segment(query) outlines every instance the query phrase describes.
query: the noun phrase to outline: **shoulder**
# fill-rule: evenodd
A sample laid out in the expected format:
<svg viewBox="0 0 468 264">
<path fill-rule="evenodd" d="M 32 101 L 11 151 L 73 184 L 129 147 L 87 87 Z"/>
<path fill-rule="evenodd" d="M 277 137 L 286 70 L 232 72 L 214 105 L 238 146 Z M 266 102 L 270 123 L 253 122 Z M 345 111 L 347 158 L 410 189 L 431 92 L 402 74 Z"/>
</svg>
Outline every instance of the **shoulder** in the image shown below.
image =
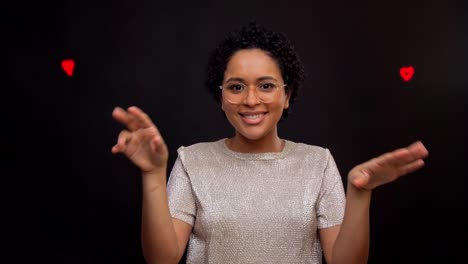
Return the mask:
<svg viewBox="0 0 468 264">
<path fill-rule="evenodd" d="M 183 162 L 187 160 L 188 159 L 201 159 L 205 160 L 219 151 L 219 147 L 222 142 L 223 138 L 219 140 L 210 142 L 203 142 L 195 143 L 191 145 L 184 146 L 180 146 L 177 150 L 177 152 L 179 156 L 182 160 Z"/>
<path fill-rule="evenodd" d="M 292 145 L 290 153 L 288 156 L 293 160 L 297 162 L 303 166 L 309 166 L 320 171 L 325 170 L 330 164 L 334 162 L 333 156 L 328 148 L 321 146 L 299 142 L 295 142 L 289 141 L 288 144 Z"/>
<path fill-rule="evenodd" d="M 327 158 L 331 156 L 330 152 L 328 148 L 316 145 L 304 143 L 302 142 L 296 142 L 288 140 L 288 144 L 293 145 L 294 153 L 300 156 L 318 158 Z"/>
<path fill-rule="evenodd" d="M 221 140 L 216 140 L 218 141 L 204 142 L 200 142 L 189 145 L 184 146 L 186 145 L 180 146 L 177 150 L 177 151 L 180 155 L 180 153 L 194 152 L 201 151 L 201 152 L 213 149 L 214 148 L 219 144 Z"/>
</svg>

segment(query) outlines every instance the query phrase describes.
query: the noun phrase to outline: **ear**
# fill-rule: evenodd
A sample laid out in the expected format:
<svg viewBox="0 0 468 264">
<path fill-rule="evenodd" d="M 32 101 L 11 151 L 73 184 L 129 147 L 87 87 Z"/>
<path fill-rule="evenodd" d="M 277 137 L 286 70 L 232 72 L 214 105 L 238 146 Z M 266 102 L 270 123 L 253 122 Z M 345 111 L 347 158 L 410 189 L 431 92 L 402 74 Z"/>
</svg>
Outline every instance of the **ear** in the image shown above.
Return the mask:
<svg viewBox="0 0 468 264">
<path fill-rule="evenodd" d="M 283 109 L 288 109 L 289 107 L 289 103 L 291 95 L 291 90 L 288 90 L 285 95 L 286 96 L 285 101 L 285 103 Z"/>
<path fill-rule="evenodd" d="M 220 100 L 222 101 L 220 102 L 222 111 L 225 112 L 225 104 L 223 99 L 222 96 Z"/>
</svg>

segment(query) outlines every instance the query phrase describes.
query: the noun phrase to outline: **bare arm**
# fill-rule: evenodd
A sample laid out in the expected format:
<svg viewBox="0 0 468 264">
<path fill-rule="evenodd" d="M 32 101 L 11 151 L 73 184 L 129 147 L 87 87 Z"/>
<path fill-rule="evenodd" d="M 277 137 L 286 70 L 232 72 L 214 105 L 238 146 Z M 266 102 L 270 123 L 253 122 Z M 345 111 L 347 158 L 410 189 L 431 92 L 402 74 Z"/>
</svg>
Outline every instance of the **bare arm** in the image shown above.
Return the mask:
<svg viewBox="0 0 468 264">
<path fill-rule="evenodd" d="M 319 230 L 320 241 L 322 241 L 324 253 L 327 263 L 366 263 L 369 252 L 369 213 L 371 193 L 367 191 L 363 192 L 357 189 L 352 184 L 348 184 L 347 193 L 347 200 L 344 217 L 342 225 Z"/>
<path fill-rule="evenodd" d="M 342 224 L 334 227 L 318 230 L 327 263 L 331 264 L 342 263 L 367 263 L 369 252 L 369 213 L 372 189 L 395 180 L 420 168 L 425 164 L 423 160 L 428 154 L 428 152 L 421 142 L 416 142 L 410 146 L 387 153 L 359 165 L 353 168 L 348 175 L 347 199 L 344 218 Z"/>
<path fill-rule="evenodd" d="M 112 153 L 122 153 L 138 167 L 142 170 L 142 215 L 141 240 L 144 257 L 148 263 L 178 263 L 183 254 L 191 229 L 190 225 L 171 217 L 169 210 L 166 188 L 166 180 L 168 153 L 166 145 L 157 128 L 146 114 L 137 107 L 130 107 L 126 110 L 116 107 L 112 114 L 115 119 L 126 126 L 127 130 L 122 130 L 119 135 L 117 143 L 112 149 Z"/>
<path fill-rule="evenodd" d="M 142 250 L 147 263 L 178 263 L 184 252 L 192 227 L 191 225 L 177 219 L 171 217 L 169 209 L 165 182 L 158 184 L 151 184 L 151 178 L 147 175 L 143 175 L 142 215 L 141 236 Z"/>
</svg>

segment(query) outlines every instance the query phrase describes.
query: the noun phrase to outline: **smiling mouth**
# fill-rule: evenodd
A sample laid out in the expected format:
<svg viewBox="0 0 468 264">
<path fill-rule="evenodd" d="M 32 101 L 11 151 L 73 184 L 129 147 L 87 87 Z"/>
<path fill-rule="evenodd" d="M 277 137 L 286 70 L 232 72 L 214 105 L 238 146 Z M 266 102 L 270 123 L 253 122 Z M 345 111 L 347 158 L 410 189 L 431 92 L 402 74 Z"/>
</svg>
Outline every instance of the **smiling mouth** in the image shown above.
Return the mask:
<svg viewBox="0 0 468 264">
<path fill-rule="evenodd" d="M 260 113 L 256 114 L 239 114 L 243 117 L 247 119 L 252 119 L 254 120 L 262 117 L 267 113 Z"/>
<path fill-rule="evenodd" d="M 257 125 L 261 123 L 264 119 L 267 112 L 261 112 L 259 113 L 240 113 L 241 119 L 245 124 L 250 125 Z"/>
</svg>

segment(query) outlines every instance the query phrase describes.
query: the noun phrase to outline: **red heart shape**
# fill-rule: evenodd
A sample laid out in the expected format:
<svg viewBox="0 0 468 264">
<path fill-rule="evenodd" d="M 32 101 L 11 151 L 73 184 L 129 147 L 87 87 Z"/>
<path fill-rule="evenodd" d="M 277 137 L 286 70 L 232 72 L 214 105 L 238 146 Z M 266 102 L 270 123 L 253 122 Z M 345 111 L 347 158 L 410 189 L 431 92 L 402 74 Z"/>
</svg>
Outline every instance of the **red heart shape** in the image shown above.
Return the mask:
<svg viewBox="0 0 468 264">
<path fill-rule="evenodd" d="M 75 61 L 72 59 L 66 59 L 68 60 L 64 60 L 61 62 L 61 66 L 64 71 L 67 75 L 71 77 L 73 74 L 73 73 L 75 66 Z"/>
<path fill-rule="evenodd" d="M 400 75 L 402 79 L 406 82 L 410 81 L 412 78 L 414 74 L 415 70 L 413 66 L 408 66 L 406 67 L 401 67 L 400 70 Z"/>
</svg>

